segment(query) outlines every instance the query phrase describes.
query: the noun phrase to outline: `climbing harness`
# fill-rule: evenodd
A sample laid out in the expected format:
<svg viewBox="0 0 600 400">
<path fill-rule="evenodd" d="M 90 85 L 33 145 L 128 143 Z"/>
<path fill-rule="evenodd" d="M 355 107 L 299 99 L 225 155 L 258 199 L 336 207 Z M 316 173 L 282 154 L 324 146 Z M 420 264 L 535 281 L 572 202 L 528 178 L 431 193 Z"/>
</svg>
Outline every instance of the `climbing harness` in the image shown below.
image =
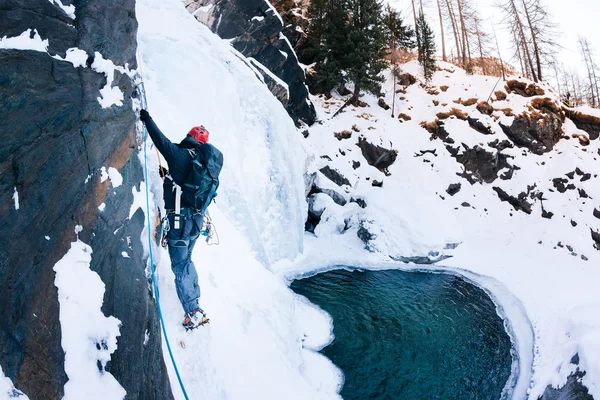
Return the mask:
<svg viewBox="0 0 600 400">
<path fill-rule="evenodd" d="M 151 231 L 149 196 L 149 178 L 147 156 L 147 138 L 148 134 L 145 125 L 142 123 L 144 131 L 143 141 L 144 153 L 144 167 L 146 203 L 147 230 L 148 234 L 149 256 L 154 293 L 155 293 L 155 299 L 163 333 L 172 364 L 185 399 L 189 400 L 187 393 L 179 372 L 168 338 L 165 324 L 160 303 L 158 287 L 155 270 L 155 266 L 153 258 Z M 143 73 L 141 59 L 138 53 L 138 59 L 140 62 L 140 88 L 142 107 L 147 108 L 147 102 L 144 83 L 142 77 Z"/>
</svg>

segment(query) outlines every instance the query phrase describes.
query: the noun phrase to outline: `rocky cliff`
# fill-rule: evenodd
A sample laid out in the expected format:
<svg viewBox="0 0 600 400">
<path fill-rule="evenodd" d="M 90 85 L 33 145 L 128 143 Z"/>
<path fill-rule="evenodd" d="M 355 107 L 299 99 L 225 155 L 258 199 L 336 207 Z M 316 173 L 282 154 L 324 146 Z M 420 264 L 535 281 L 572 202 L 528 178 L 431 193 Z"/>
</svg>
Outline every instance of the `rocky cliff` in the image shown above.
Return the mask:
<svg viewBox="0 0 600 400">
<path fill-rule="evenodd" d="M 83 227 L 77 236 L 93 249 L 90 269 L 98 274 L 105 286 L 102 312 L 121 321 L 118 348 L 104 368 L 98 360 L 99 374 L 110 372 L 127 392 L 129 399 L 167 399 L 172 397 L 161 349 L 161 339 L 155 307 L 148 283 L 140 236 L 145 223 L 142 209 L 132 209 L 133 190 L 138 190 L 144 175 L 136 151 L 135 115 L 132 109 L 133 86 L 129 71 L 136 67 L 136 22 L 134 0 L 91 0 L 87 1 L 7 0 L 0 3 L 0 67 L 0 220 L 0 364 L 5 375 L 31 399 L 60 399 L 69 376 L 65 373 L 58 300 L 53 267 L 65 254 L 76 237 L 76 226 Z M 100 338 L 90 338 L 90 351 L 101 351 Z M 105 171 L 110 169 L 112 178 L 107 180 Z"/>
<path fill-rule="evenodd" d="M 246 57 L 254 59 L 266 68 L 257 67 L 258 71 L 263 75 L 268 86 L 286 108 L 290 116 L 296 121 L 301 120 L 310 125 L 316 120 L 315 109 L 308 97 L 308 90 L 306 86 L 306 76 L 287 37 L 282 33 L 284 26 L 282 19 L 268 0 L 186 0 L 186 8 L 199 20 L 224 39 L 230 40 L 233 47 L 242 53 Z"/>
</svg>

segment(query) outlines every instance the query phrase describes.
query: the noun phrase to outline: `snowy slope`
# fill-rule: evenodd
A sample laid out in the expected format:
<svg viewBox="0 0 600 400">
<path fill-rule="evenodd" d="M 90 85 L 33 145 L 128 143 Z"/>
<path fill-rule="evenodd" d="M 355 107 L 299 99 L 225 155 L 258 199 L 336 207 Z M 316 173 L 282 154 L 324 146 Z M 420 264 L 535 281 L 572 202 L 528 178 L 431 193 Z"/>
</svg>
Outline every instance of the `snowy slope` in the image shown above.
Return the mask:
<svg viewBox="0 0 600 400">
<path fill-rule="evenodd" d="M 200 240 L 193 253 L 202 292 L 201 304 L 211 319 L 210 325 L 188 334 L 180 327 L 183 315 L 175 290 L 167 251 L 157 250 L 160 295 L 171 343 L 190 399 L 280 399 L 337 398 L 339 374 L 317 379 L 310 374 L 324 365 L 323 371 L 332 371 L 331 363 L 323 357 L 301 348 L 296 317 L 296 297 L 281 280 L 267 269 L 271 262 L 282 259 L 292 259 L 302 250 L 305 207 L 303 182 L 304 156 L 296 129 L 284 109 L 238 53 L 194 19 L 178 0 L 141 0 L 136 3 L 139 26 L 138 43 L 150 113 L 163 132 L 173 141 L 179 142 L 192 126 L 204 124 L 211 133 L 211 141 L 223 152 L 225 160 L 217 202 L 210 211 L 220 239 L 220 246 L 208 246 Z M 152 175 L 150 183 L 155 203 L 162 204 L 162 188 L 154 149 L 149 148 Z M 175 398 L 183 398 L 164 347 Z M 142 205 L 143 190 L 136 196 Z"/>
<path fill-rule="evenodd" d="M 330 119 L 346 98 L 314 98 L 322 124 L 314 124 L 306 141 L 312 159 L 311 172 L 326 166 L 336 169 L 352 184 L 336 190 L 346 197 L 363 198 L 367 206 L 363 209 L 351 202 L 342 207 L 323 194 L 317 194 L 319 209 L 326 207 L 314 237 L 308 236 L 304 257 L 295 263 L 280 263 L 277 271 L 289 277 L 336 265 L 352 265 L 370 268 L 412 268 L 390 262 L 389 256 L 426 257 L 433 252 L 453 257 L 439 263 L 437 267 L 417 266 L 411 267 L 459 273 L 478 283 L 494 297 L 512 335 L 519 358 L 514 367 L 520 369 L 521 380 L 512 382 L 515 398 L 537 399 L 548 385 L 565 385 L 567 376 L 577 367 L 569 362 L 577 352 L 580 357 L 579 367 L 588 372 L 582 382 L 596 398 L 600 397 L 600 295 L 597 286 L 600 276 L 600 253 L 595 248 L 589 229 L 600 231 L 600 220 L 592 216 L 594 207 L 599 207 L 600 189 L 597 173 L 600 166 L 600 140 L 593 140 L 589 146 L 583 146 L 575 139 L 559 141 L 554 150 L 539 156 L 516 146 L 503 152 L 511 157 L 508 163 L 518 166 L 511 179 L 471 184 L 463 177 L 464 167 L 451 156 L 442 140 L 433 138 L 419 123 L 434 121 L 437 113 L 455 107 L 488 124 L 494 134 L 484 135 L 470 128 L 467 122 L 453 117 L 445 121 L 445 128 L 462 154 L 464 144 L 471 148 L 479 146 L 492 153 L 498 152 L 488 144 L 495 140 L 509 140 L 497 123 L 511 124 L 513 118 L 496 111 L 491 117 L 480 113 L 475 107 L 454 103 L 460 98 L 486 100 L 494 90 L 503 90 L 503 83 L 492 77 L 468 76 L 461 70 L 448 64 L 441 64 L 446 70 L 437 71 L 429 88 L 414 84 L 407 87 L 406 92 L 396 94 L 396 114 L 405 113 L 412 118 L 408 121 L 399 120 L 377 105 L 377 98 L 371 95 L 364 96 L 367 107 L 349 107 L 335 118 Z M 398 151 L 398 158 L 389 169 L 389 177 L 367 163 L 356 143 L 361 135 L 373 144 Z M 492 187 L 497 186 L 515 197 L 532 185 L 543 194 L 543 201 L 532 199 L 532 211 L 529 215 L 500 200 Z M 552 179 L 564 176 L 578 168 L 593 176 L 584 182 L 577 173 L 568 181 L 586 192 L 589 198 L 576 190 L 559 193 L 553 185 Z M 515 115 L 527 110 L 532 99 L 509 93 L 507 100 L 492 102 L 495 108 L 511 107 Z M 356 237 L 359 226 L 365 226 L 377 237 L 368 243 L 372 253 L 362 249 L 365 245 Z M 563 128 L 566 135 L 588 136 L 567 119 Z M 392 105 L 393 88 L 389 78 L 384 87 L 385 101 Z M 413 62 L 403 66 L 404 71 L 421 77 L 418 65 Z M 461 190 L 452 197 L 446 192 L 448 185 L 460 182 Z M 353 133 L 349 139 L 338 140 L 333 134 L 345 130 Z M 542 218 L 542 209 L 555 213 L 551 219 Z M 372 180 L 383 181 L 383 187 L 371 187 Z M 440 87 L 448 85 L 445 93 Z"/>
</svg>

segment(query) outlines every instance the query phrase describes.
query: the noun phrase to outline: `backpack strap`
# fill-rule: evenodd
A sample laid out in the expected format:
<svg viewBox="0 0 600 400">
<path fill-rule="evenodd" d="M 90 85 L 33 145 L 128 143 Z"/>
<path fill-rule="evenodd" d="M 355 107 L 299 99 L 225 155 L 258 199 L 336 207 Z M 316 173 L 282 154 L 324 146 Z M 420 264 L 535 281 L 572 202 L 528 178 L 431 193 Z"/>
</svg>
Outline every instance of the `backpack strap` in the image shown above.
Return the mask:
<svg viewBox="0 0 600 400">
<path fill-rule="evenodd" d="M 206 211 L 206 210 L 212 201 L 214 196 L 217 189 L 217 184 L 215 183 L 214 182 L 209 192 L 207 197 L 208 201 L 204 204 L 202 209 L 201 212 L 203 215 Z"/>
</svg>

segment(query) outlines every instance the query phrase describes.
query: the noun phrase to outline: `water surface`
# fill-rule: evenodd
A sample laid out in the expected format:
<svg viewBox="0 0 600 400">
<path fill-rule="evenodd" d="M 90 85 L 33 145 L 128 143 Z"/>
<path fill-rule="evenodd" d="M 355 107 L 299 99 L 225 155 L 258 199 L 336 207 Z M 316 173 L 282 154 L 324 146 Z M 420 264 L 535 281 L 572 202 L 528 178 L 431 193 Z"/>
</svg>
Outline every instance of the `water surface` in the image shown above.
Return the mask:
<svg viewBox="0 0 600 400">
<path fill-rule="evenodd" d="M 388 399 L 500 399 L 505 385 L 511 373 L 511 342 L 494 304 L 484 291 L 454 275 L 392 270 L 382 271 L 351 271 L 339 269 L 292 282 L 291 288 L 328 312 L 333 318 L 335 340 L 321 352 L 330 359 L 344 372 L 345 382 L 341 393 L 345 400 Z"/>
</svg>

